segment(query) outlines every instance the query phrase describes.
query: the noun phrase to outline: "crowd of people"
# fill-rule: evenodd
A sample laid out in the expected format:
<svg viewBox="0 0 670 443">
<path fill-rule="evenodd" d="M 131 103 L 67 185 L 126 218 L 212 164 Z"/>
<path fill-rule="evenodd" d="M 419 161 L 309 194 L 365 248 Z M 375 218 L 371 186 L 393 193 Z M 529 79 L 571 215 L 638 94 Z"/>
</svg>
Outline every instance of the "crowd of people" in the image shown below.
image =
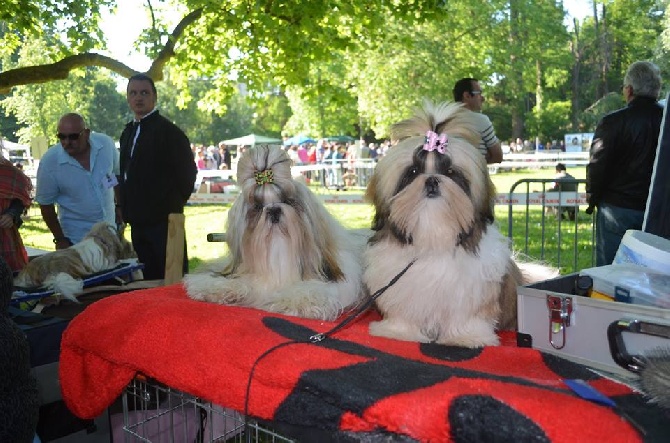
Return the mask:
<svg viewBox="0 0 670 443">
<path fill-rule="evenodd" d="M 232 167 L 232 156 L 229 148 L 221 141 L 217 147 L 211 145 L 207 147 L 201 144 L 191 144 L 191 148 L 196 165 L 198 170 L 230 170 Z"/>
<path fill-rule="evenodd" d="M 303 175 L 308 183 L 314 180 L 321 180 L 326 186 L 347 187 L 361 185 L 360 174 L 354 172 L 356 160 L 362 160 L 366 163 L 372 163 L 385 154 L 392 144 L 387 140 L 380 143 L 359 141 L 349 142 L 330 141 L 326 139 L 319 139 L 316 143 L 308 142 L 283 147 L 286 151 L 294 166 L 324 165 L 326 167 L 305 171 Z M 231 148 L 220 142 L 218 148 L 195 144 L 191 145 L 194 161 L 198 170 L 229 170 L 234 167 L 233 165 L 249 147 L 245 146 L 236 146 L 235 155 L 231 154 Z"/>
</svg>

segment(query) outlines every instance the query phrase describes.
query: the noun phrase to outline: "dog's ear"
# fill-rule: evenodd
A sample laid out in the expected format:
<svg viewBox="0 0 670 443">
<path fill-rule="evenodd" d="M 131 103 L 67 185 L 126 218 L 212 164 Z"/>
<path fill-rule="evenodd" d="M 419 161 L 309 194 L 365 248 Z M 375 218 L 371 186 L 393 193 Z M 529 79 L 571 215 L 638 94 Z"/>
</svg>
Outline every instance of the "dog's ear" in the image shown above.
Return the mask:
<svg viewBox="0 0 670 443">
<path fill-rule="evenodd" d="M 486 221 L 490 223 L 494 221 L 495 217 L 495 209 L 496 189 L 494 184 L 487 172 L 486 177 L 486 183 L 487 181 L 486 191 L 487 195 L 486 196 L 485 207 L 482 212 L 482 216 Z"/>
<path fill-rule="evenodd" d="M 321 265 L 321 271 L 326 279 L 334 282 L 343 280 L 345 277 L 344 273 L 340 267 L 338 261 L 338 257 L 331 252 L 335 250 L 327 247 L 323 254 L 323 261 Z"/>
<path fill-rule="evenodd" d="M 385 225 L 386 221 L 390 215 L 390 212 L 387 210 L 383 210 L 380 208 L 376 208 L 375 213 L 373 217 L 371 228 L 374 231 L 379 231 L 383 229 Z"/>
<path fill-rule="evenodd" d="M 371 203 L 375 204 L 375 199 L 377 192 L 378 180 L 377 175 L 373 173 L 372 177 L 370 179 L 365 191 L 364 196 L 364 200 Z"/>
<path fill-rule="evenodd" d="M 379 231 L 384 227 L 385 221 L 390 215 L 388 209 L 383 209 L 385 207 L 377 191 L 379 184 L 378 174 L 373 174 L 367 187 L 364 197 L 365 200 L 373 204 L 375 211 L 373 218 L 371 229 L 375 231 Z"/>
</svg>

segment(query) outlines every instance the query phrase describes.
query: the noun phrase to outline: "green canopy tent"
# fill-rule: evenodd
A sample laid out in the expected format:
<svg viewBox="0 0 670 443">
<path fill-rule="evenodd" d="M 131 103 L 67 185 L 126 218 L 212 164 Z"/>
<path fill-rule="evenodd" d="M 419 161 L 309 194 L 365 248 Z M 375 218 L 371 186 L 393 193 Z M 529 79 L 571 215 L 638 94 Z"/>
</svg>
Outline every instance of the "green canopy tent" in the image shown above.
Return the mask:
<svg viewBox="0 0 670 443">
<path fill-rule="evenodd" d="M 339 136 L 334 136 L 326 137 L 327 140 L 333 142 L 338 142 L 343 143 L 350 142 L 350 143 L 355 141 L 357 140 L 353 137 L 346 135 L 337 135 Z"/>
</svg>

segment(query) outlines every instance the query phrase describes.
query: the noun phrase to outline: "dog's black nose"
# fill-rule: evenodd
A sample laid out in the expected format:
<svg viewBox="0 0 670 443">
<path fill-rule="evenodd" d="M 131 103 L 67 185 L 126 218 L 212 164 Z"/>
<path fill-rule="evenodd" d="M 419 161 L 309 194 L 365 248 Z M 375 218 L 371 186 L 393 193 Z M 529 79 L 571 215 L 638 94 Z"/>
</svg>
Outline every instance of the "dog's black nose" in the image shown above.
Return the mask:
<svg viewBox="0 0 670 443">
<path fill-rule="evenodd" d="M 279 223 L 281 218 L 282 210 L 280 207 L 276 206 L 272 206 L 266 210 L 266 215 L 269 220 L 274 224 Z"/>
<path fill-rule="evenodd" d="M 435 198 L 440 196 L 439 181 L 436 177 L 432 176 L 426 179 L 424 187 L 425 188 L 426 196 L 429 198 Z"/>
</svg>

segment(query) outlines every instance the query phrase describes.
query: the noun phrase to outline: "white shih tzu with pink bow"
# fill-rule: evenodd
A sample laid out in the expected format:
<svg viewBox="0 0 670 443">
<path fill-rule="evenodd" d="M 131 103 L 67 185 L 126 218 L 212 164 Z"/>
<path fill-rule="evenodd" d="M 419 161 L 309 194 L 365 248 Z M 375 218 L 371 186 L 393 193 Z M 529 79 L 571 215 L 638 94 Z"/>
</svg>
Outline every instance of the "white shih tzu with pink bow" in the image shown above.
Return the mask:
<svg viewBox="0 0 670 443">
<path fill-rule="evenodd" d="M 456 103 L 426 104 L 414 117 L 396 124 L 391 129 L 391 138 L 397 142 L 378 163 L 366 192 L 366 198 L 374 204 L 373 236 L 365 253 L 364 283 L 371 293 L 383 287 L 409 265 L 405 273 L 375 300 L 384 320 L 370 324 L 370 334 L 410 341 L 428 342 L 467 347 L 478 347 L 500 343 L 495 329 L 510 329 L 516 326 L 516 308 L 517 286 L 527 283 L 512 256 L 508 241 L 499 231 L 494 223 L 495 188 L 489 176 L 486 161 L 477 148 L 480 138 L 470 118 L 471 113 Z M 554 270 L 547 270 L 538 278 L 555 276 Z"/>
<path fill-rule="evenodd" d="M 323 205 L 306 185 L 292 178 L 289 155 L 281 147 L 258 146 L 247 151 L 238 162 L 237 178 L 241 191 L 228 213 L 226 236 L 228 247 L 227 255 L 184 277 L 184 282 L 188 295 L 193 299 L 229 305 L 247 306 L 288 315 L 332 321 L 362 298 L 362 251 L 368 236 L 345 230 L 327 211 Z"/>
</svg>

